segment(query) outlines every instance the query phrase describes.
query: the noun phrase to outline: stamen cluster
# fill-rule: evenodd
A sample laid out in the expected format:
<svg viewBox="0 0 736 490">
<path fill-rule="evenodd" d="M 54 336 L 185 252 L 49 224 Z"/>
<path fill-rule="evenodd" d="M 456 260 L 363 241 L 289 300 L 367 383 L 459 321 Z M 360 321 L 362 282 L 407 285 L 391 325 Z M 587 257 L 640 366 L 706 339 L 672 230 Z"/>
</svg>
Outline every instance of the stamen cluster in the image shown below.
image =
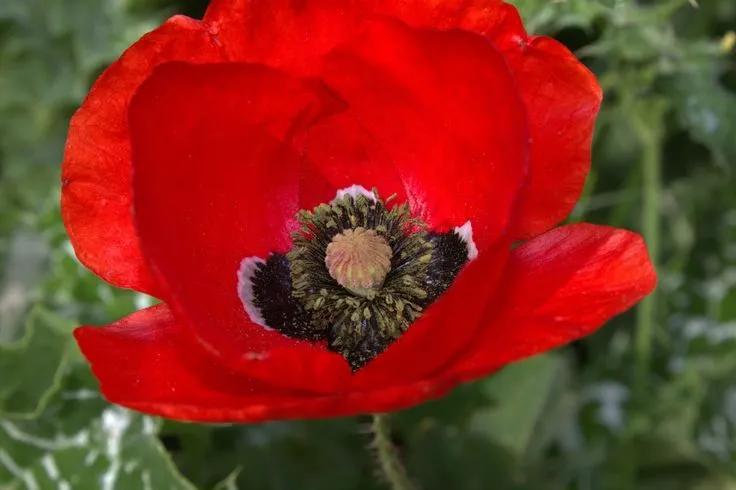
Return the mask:
<svg viewBox="0 0 736 490">
<path fill-rule="evenodd" d="M 377 355 L 409 328 L 410 324 L 421 314 L 429 294 L 426 288 L 429 264 L 432 260 L 433 246 L 422 221 L 412 218 L 408 204 L 386 207 L 392 198 L 382 201 L 374 189 L 375 200 L 361 193 L 356 196 L 347 194 L 327 204 L 322 204 L 310 211 L 302 210 L 297 216 L 301 229 L 292 235 L 293 247 L 287 256 L 290 263 L 293 298 L 301 303 L 309 318 L 310 327 L 325 337 L 331 349 L 343 355 L 355 371 Z M 379 237 L 390 247 L 390 265 L 381 284 L 374 288 L 360 289 L 344 287 L 334 278 L 326 264 L 328 248 L 342 238 L 355 233 Z"/>
</svg>

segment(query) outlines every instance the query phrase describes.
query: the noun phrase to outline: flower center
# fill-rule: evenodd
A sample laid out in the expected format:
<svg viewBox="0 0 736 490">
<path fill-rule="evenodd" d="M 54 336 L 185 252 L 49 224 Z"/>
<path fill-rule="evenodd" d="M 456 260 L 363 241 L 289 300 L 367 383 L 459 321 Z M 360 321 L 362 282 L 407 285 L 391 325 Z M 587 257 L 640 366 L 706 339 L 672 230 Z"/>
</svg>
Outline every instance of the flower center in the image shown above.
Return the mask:
<svg viewBox="0 0 736 490">
<path fill-rule="evenodd" d="M 247 313 L 253 321 L 293 338 L 326 343 L 329 349 L 343 356 L 354 370 L 358 370 L 382 352 L 405 332 L 430 304 L 449 288 L 462 267 L 473 258 L 472 232 L 469 225 L 446 232 L 429 232 L 425 223 L 413 216 L 407 204 L 388 206 L 392 199 L 381 200 L 376 192 L 355 187 L 338 193 L 338 197 L 331 202 L 297 213 L 300 229 L 292 234 L 293 248 L 286 254 L 273 253 L 266 260 L 255 257 L 243 259 L 239 273 L 239 293 Z"/>
<path fill-rule="evenodd" d="M 339 285 L 360 296 L 371 298 L 375 297 L 376 291 L 383 283 L 391 267 L 392 250 L 387 241 L 374 230 L 361 227 L 353 229 L 348 229 L 335 236 L 327 247 L 325 261 L 330 275 Z"/>
</svg>

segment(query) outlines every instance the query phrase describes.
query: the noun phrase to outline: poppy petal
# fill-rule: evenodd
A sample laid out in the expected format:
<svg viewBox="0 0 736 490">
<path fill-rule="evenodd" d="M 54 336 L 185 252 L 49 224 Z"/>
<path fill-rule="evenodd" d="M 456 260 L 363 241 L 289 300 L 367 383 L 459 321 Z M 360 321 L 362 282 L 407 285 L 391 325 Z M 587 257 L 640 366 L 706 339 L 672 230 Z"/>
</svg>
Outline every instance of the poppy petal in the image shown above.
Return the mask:
<svg viewBox="0 0 736 490">
<path fill-rule="evenodd" d="M 366 390 L 378 385 L 399 385 L 427 377 L 446 364 L 474 335 L 483 311 L 483 301 L 466 304 L 467 292 L 489 299 L 506 256 L 508 243 L 498 239 L 506 224 L 524 173 L 526 137 L 524 115 L 503 61 L 481 37 L 466 33 L 438 33 L 412 29 L 393 21 L 372 22 L 358 39 L 328 55 L 322 77 L 330 89 L 347 104 L 346 110 L 317 121 L 306 133 L 304 151 L 320 180 L 344 186 L 346 177 L 372 182 L 381 194 L 406 194 L 413 212 L 423 217 L 433 229 L 448 229 L 470 220 L 480 253 L 477 263 L 471 263 L 451 289 L 393 346 L 351 378 L 340 358 L 321 351 L 318 363 L 310 345 L 270 351 L 264 361 L 255 356 L 242 369 L 269 383 L 327 393 L 359 387 Z M 303 198 L 316 205 L 316 194 L 302 187 Z M 460 317 L 450 316 L 460 304 L 463 312 Z M 472 174 L 473 178 L 460 179 L 456 176 Z M 412 367 L 396 369 L 408 362 Z M 494 206 L 487 206 L 492 195 Z"/>
<path fill-rule="evenodd" d="M 101 389 L 106 398 L 113 402 L 125 405 L 136 400 L 145 400 L 151 404 L 165 403 L 169 404 L 186 403 L 202 409 L 219 408 L 234 397 L 222 388 L 235 378 L 233 374 L 222 368 L 202 351 L 197 354 L 197 345 L 188 344 L 189 332 L 177 322 L 167 305 L 161 304 L 135 313 L 106 327 L 78 327 L 74 334 L 82 352 L 91 364 L 93 372 L 101 383 Z M 256 388 L 262 389 L 259 384 L 240 377 L 241 393 L 245 394 Z"/>
<path fill-rule="evenodd" d="M 238 296 L 238 273 L 241 260 L 251 256 L 266 257 L 272 251 L 288 251 L 291 243 L 289 234 L 297 225 L 300 157 L 283 139 L 294 133 L 321 110 L 321 99 L 307 87 L 286 75 L 264 66 L 232 63 L 211 65 L 172 63 L 158 68 L 143 85 L 133 100 L 129 115 L 133 152 L 135 221 L 145 256 L 167 294 L 169 305 L 194 329 L 200 341 L 227 359 L 237 359 L 271 345 L 295 342 L 251 322 Z"/>
<path fill-rule="evenodd" d="M 495 45 L 502 51 L 513 75 L 527 111 L 531 141 L 530 146 L 530 177 L 514 221 L 513 236 L 517 239 L 527 239 L 549 230 L 567 217 L 579 199 L 590 167 L 592 140 L 595 120 L 602 100 L 602 93 L 595 76 L 562 44 L 553 39 L 545 37 L 529 37 L 524 30 L 516 9 L 509 5 L 503 5 L 506 11 L 504 27 L 489 34 Z"/>
<path fill-rule="evenodd" d="M 264 63 L 296 73 L 309 74 L 313 72 L 315 64 L 321 55 L 347 36 L 359 21 L 359 13 L 366 10 L 356 6 L 358 2 L 339 0 L 322 0 L 296 3 L 289 0 L 280 0 L 265 2 L 257 0 L 212 0 L 203 20 L 223 43 L 230 59 L 242 61 Z"/>
<path fill-rule="evenodd" d="M 529 118 L 531 178 L 515 224 L 515 238 L 525 239 L 544 232 L 560 222 L 569 214 L 580 195 L 589 169 L 593 126 L 601 101 L 601 91 L 593 74 L 563 45 L 550 38 L 528 36 L 516 7 L 498 0 L 460 0 L 449 2 L 418 0 L 395 1 L 391 0 L 319 0 L 297 3 L 287 0 L 260 2 L 249 0 L 214 0 L 204 19 L 224 42 L 229 55 L 234 59 L 265 62 L 304 74 L 315 74 L 320 56 L 350 37 L 365 20 L 377 15 L 393 16 L 412 26 L 440 29 L 463 29 L 487 36 L 504 56 L 523 100 Z"/>
<path fill-rule="evenodd" d="M 415 383 L 411 385 L 394 387 L 368 392 L 359 392 L 321 396 L 304 397 L 298 394 L 280 396 L 264 395 L 255 392 L 242 396 L 230 396 L 224 401 L 222 396 L 217 400 L 218 406 L 214 403 L 202 404 L 203 394 L 191 401 L 170 403 L 164 402 L 151 402 L 149 397 L 136 400 L 119 401 L 107 396 L 109 400 L 135 410 L 172 419 L 196 422 L 221 422 L 252 423 L 276 420 L 333 418 L 337 417 L 386 413 L 409 408 L 429 400 L 436 399 L 446 395 L 453 385 L 443 380 L 429 380 Z"/>
<path fill-rule="evenodd" d="M 233 367 L 270 385 L 292 390 L 306 390 L 314 393 L 331 394 L 358 391 L 370 391 L 385 387 L 403 386 L 431 378 L 441 371 L 472 339 L 481 324 L 482 316 L 501 276 L 508 253 L 508 243 L 500 241 L 498 245 L 467 265 L 447 292 L 438 299 L 404 334 L 377 357 L 353 375 L 345 359 L 317 344 L 303 343 L 276 347 L 266 346 L 262 352 L 255 352 Z"/>
<path fill-rule="evenodd" d="M 352 34 L 364 20 L 376 15 L 382 15 L 395 17 L 413 26 L 443 29 L 461 28 L 490 35 L 507 22 L 508 13 L 503 2 L 496 0 L 459 0 L 443 2 L 422 0 L 312 0 L 308 2 L 295 2 L 291 0 L 272 0 L 268 2 L 253 0 L 213 0 L 205 16 L 205 21 L 222 41 L 231 59 L 258 62 L 267 61 L 275 66 L 287 68 L 297 73 L 312 74 L 320 57 Z M 511 21 L 517 21 L 518 17 L 512 17 Z"/>
<path fill-rule="evenodd" d="M 380 197 L 385 198 L 395 195 L 395 202 L 402 203 L 407 199 L 404 185 L 391 160 L 376 144 L 373 136 L 348 112 L 342 111 L 322 120 L 313 126 L 306 132 L 301 148 L 306 160 L 300 189 L 301 195 L 300 200 L 302 209 L 311 209 L 322 203 L 331 202 L 336 196 L 336 192 L 356 185 L 369 190 L 376 189 Z"/>
<path fill-rule="evenodd" d="M 442 374 L 446 366 L 473 341 L 478 332 L 488 305 L 498 288 L 509 252 L 509 241 L 499 240 L 496 245 L 465 266 L 449 289 L 397 340 L 383 353 L 358 372 L 352 381 L 352 386 L 362 390 L 377 386 L 388 386 L 405 384 Z"/>
<path fill-rule="evenodd" d="M 444 375 L 445 368 L 467 347 L 482 326 L 482 318 L 502 275 L 510 247 L 509 241 L 499 240 L 496 245 L 465 266 L 451 287 L 397 340 L 375 359 L 353 374 L 342 357 L 325 349 L 319 344 L 302 343 L 276 347 L 268 346 L 260 353 L 255 351 L 238 365 L 232 365 L 237 369 L 269 384 L 283 389 L 307 391 L 323 394 L 373 391 L 381 388 L 405 386 Z"/>
<path fill-rule="evenodd" d="M 466 304 L 468 291 L 479 297 L 489 299 L 506 256 L 508 243 L 500 239 L 524 176 L 526 141 L 524 113 L 502 59 L 480 36 L 458 32 L 441 33 L 412 29 L 394 21 L 372 22 L 357 39 L 328 55 L 322 75 L 327 86 L 348 105 L 344 111 L 319 120 L 307 132 L 304 150 L 307 159 L 327 181 L 341 183 L 340 167 L 350 165 L 350 171 L 342 170 L 345 175 L 379 179 L 378 191 L 384 196 L 403 184 L 413 213 L 422 217 L 434 230 L 449 229 L 470 220 L 480 256 L 445 294 L 397 343 L 353 377 L 339 365 L 343 360 L 324 351 L 317 363 L 309 345 L 270 351 L 264 363 L 256 356 L 245 361 L 244 371 L 269 383 L 324 392 L 339 391 L 359 386 L 362 390 L 389 383 L 397 385 L 426 377 L 448 363 L 473 338 L 483 311 L 483 301 Z M 345 133 L 359 136 L 347 145 L 336 144 Z M 278 370 L 273 370 L 271 359 L 281 357 Z M 411 368 L 396 368 L 405 364 L 407 355 L 411 358 Z M 453 313 L 461 304 L 463 313 L 457 318 Z"/>
<path fill-rule="evenodd" d="M 479 377 L 498 367 L 544 351 L 550 350 L 592 333 L 612 317 L 627 310 L 653 290 L 656 283 L 656 277 L 644 243 L 639 235 L 625 230 L 583 223 L 556 228 L 514 249 L 509 260 L 504 276 L 502 293 L 491 307 L 495 309 L 481 335 L 474 340 L 472 350 L 466 353 L 454 371 L 464 379 Z"/>
<path fill-rule="evenodd" d="M 475 239 L 481 253 L 499 237 L 508 224 L 509 216 L 526 173 L 528 135 L 525 112 L 503 58 L 483 37 L 463 31 L 443 32 L 410 28 L 398 21 L 383 20 L 368 23 L 359 35 L 327 55 L 320 76 L 331 90 L 348 105 L 343 114 L 353 118 L 370 137 L 371 153 L 385 156 L 403 183 L 412 213 L 420 217 L 434 230 L 448 230 L 471 220 Z M 320 169 L 325 161 L 307 153 L 307 157 Z M 326 124 L 332 127 L 341 120 L 338 116 L 334 122 L 328 118 L 315 125 Z"/>
<path fill-rule="evenodd" d="M 211 62 L 221 59 L 222 54 L 203 24 L 178 15 L 145 36 L 134 45 L 98 79 L 84 103 L 72 119 L 62 169 L 62 214 L 71 242 L 80 261 L 96 274 L 112 284 L 160 296 L 142 257 L 130 209 L 132 200 L 130 146 L 127 122 L 127 111 L 130 100 L 139 86 L 157 65 L 171 60 L 186 60 L 192 62 Z"/>
<path fill-rule="evenodd" d="M 301 418 L 317 418 L 391 411 L 413 405 L 445 393 L 450 386 L 438 381 L 425 382 L 373 392 L 316 397 L 292 392 L 277 391 L 255 380 L 243 376 L 221 366 L 194 345 L 187 344 L 188 331 L 179 325 L 166 305 L 158 305 L 134 314 L 106 327 L 81 327 L 75 330 L 75 336 L 101 385 L 101 391 L 109 401 L 137 410 L 174 419 L 204 422 L 257 422 L 274 419 Z"/>
<path fill-rule="evenodd" d="M 264 395 L 254 392 L 240 396 L 228 395 L 210 391 L 200 392 L 183 391 L 179 401 L 155 401 L 151 396 L 142 396 L 134 399 L 119 392 L 123 396 L 117 397 L 112 393 L 105 393 L 107 400 L 131 409 L 176 420 L 195 422 L 224 423 L 255 423 L 267 421 L 297 419 L 295 420 L 317 419 L 391 412 L 409 408 L 429 400 L 443 397 L 453 386 L 446 382 L 437 380 L 419 382 L 406 386 L 400 386 L 369 392 L 360 392 L 322 396 L 305 397 L 295 394 L 282 396 Z"/>
</svg>

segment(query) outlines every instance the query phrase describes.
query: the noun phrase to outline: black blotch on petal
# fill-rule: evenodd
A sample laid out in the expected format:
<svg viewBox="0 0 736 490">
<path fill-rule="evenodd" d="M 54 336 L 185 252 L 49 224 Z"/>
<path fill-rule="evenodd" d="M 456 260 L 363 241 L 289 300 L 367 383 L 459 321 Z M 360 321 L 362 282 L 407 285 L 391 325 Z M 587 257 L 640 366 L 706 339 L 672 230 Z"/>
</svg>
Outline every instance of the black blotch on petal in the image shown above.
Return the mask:
<svg viewBox="0 0 736 490">
<path fill-rule="evenodd" d="M 454 230 L 446 233 L 430 232 L 429 237 L 433 247 L 432 258 L 427 273 L 426 290 L 428 294 L 426 305 L 430 304 L 449 288 L 461 269 L 468 261 L 468 254 L 467 245 Z"/>
<path fill-rule="evenodd" d="M 260 264 L 255 272 L 252 280 L 253 292 L 253 303 L 260 311 L 263 318 L 268 326 L 289 337 L 298 339 L 315 341 L 323 338 L 323 333 L 315 330 L 310 324 L 309 317 L 301 304 L 292 295 L 292 285 L 289 260 L 284 254 L 272 253 L 264 263 Z"/>
</svg>

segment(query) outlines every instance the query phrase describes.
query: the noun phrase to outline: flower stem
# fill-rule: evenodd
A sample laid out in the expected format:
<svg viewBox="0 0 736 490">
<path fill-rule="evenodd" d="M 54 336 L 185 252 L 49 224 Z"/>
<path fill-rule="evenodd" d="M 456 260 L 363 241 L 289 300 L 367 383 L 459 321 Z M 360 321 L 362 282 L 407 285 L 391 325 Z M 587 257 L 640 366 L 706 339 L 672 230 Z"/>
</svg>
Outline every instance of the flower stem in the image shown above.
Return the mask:
<svg viewBox="0 0 736 490">
<path fill-rule="evenodd" d="M 634 122 L 642 145 L 642 188 L 643 198 L 642 221 L 642 234 L 647 245 L 655 269 L 657 268 L 660 245 L 661 227 L 660 223 L 661 209 L 661 168 L 662 164 L 661 145 L 663 119 L 665 108 L 660 104 L 652 104 L 645 116 L 636 117 Z M 652 358 L 652 346 L 656 321 L 656 293 L 653 293 L 642 301 L 637 310 L 635 341 L 635 358 L 634 400 L 641 405 L 645 405 L 650 391 L 650 374 Z"/>
<path fill-rule="evenodd" d="M 651 415 L 651 401 L 654 388 L 651 375 L 654 344 L 654 338 L 656 331 L 656 294 L 653 293 L 642 301 L 636 308 L 636 327 L 633 340 L 634 366 L 632 385 L 631 407 L 628 413 L 630 418 L 620 451 L 620 459 L 616 464 L 617 470 L 609 488 L 634 488 L 638 480 L 638 472 L 642 459 L 640 440 L 650 432 L 652 426 Z M 660 218 L 662 189 L 662 144 L 667 101 L 656 97 L 650 97 L 627 106 L 633 125 L 641 146 L 641 175 L 642 213 L 641 230 L 655 269 L 657 269 L 660 248 L 661 226 Z"/>
<path fill-rule="evenodd" d="M 407 472 L 402 463 L 395 447 L 391 439 L 391 431 L 387 415 L 374 414 L 371 426 L 373 437 L 373 444 L 376 454 L 378 469 L 381 475 L 390 485 L 392 490 L 415 490 L 415 487 L 409 478 Z"/>
</svg>

